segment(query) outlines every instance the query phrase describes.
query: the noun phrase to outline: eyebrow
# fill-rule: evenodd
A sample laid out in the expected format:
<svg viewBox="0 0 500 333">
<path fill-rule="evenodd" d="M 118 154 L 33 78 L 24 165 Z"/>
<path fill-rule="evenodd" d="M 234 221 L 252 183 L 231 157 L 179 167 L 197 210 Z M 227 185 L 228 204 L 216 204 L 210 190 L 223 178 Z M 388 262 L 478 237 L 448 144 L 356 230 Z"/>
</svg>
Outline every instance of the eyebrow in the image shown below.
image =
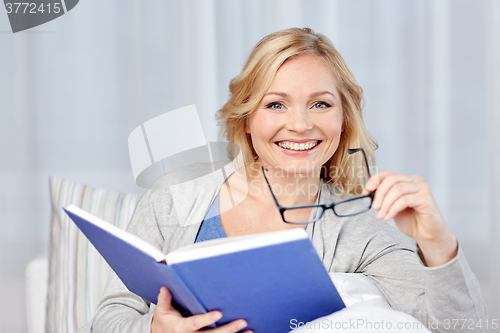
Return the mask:
<svg viewBox="0 0 500 333">
<path fill-rule="evenodd" d="M 322 91 L 320 92 L 312 93 L 310 97 L 313 98 L 323 95 L 328 94 L 335 98 L 337 97 L 332 93 L 328 91 Z M 269 92 L 265 94 L 265 96 L 272 95 L 277 95 L 283 97 L 287 97 L 288 95 L 288 94 L 281 92 Z"/>
</svg>

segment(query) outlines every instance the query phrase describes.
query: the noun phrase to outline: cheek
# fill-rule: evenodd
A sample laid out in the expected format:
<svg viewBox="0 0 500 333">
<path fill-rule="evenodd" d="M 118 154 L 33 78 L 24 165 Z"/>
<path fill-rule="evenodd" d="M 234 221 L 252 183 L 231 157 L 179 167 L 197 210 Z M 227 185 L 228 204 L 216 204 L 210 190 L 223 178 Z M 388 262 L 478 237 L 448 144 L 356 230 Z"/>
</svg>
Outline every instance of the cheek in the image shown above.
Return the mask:
<svg viewBox="0 0 500 333">
<path fill-rule="evenodd" d="M 251 133 L 253 138 L 254 142 L 261 141 L 267 141 L 271 140 L 276 130 L 276 120 L 270 117 L 266 117 L 266 115 L 258 112 L 252 117 L 251 117 L 247 127 L 249 133 Z"/>
<path fill-rule="evenodd" d="M 323 124 L 330 124 L 330 126 L 323 126 L 323 132 L 328 139 L 329 143 L 327 148 L 328 154 L 333 155 L 337 149 L 339 144 L 342 133 L 342 127 L 343 123 L 342 121 L 342 117 L 333 117 L 335 118 L 325 119 Z"/>
<path fill-rule="evenodd" d="M 323 119 L 322 121 L 324 132 L 329 138 L 338 140 L 343 130 L 343 118 L 341 114 L 339 115 L 337 114 L 332 116 L 327 119 Z"/>
</svg>

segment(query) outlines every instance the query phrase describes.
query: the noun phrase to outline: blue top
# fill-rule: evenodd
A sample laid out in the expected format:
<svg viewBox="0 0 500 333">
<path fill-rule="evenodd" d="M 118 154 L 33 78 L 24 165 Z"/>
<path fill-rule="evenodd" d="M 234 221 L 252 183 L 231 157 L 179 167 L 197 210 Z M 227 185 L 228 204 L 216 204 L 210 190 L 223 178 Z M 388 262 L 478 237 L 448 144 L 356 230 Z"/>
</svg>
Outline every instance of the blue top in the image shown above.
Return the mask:
<svg viewBox="0 0 500 333">
<path fill-rule="evenodd" d="M 223 229 L 219 215 L 219 193 L 211 205 L 206 215 L 204 220 L 201 225 L 200 229 L 196 238 L 195 243 L 212 239 L 227 237 Z"/>
<path fill-rule="evenodd" d="M 202 223 L 197 236 L 195 240 L 195 243 L 208 240 L 220 238 L 227 237 L 223 228 L 221 222 L 219 215 L 219 195 L 218 193 L 210 207 Z M 307 230 L 307 224 L 305 228 Z"/>
</svg>

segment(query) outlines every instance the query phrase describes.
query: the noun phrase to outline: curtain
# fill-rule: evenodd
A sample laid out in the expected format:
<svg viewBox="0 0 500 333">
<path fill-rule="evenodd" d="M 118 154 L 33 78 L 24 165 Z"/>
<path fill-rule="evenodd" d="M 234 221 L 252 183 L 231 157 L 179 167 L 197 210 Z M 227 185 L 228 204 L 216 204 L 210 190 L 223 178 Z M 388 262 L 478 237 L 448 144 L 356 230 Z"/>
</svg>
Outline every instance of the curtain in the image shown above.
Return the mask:
<svg viewBox="0 0 500 333">
<path fill-rule="evenodd" d="M 420 175 L 430 184 L 435 198 L 481 284 L 490 309 L 490 318 L 500 318 L 499 226 L 500 188 L 500 6 L 498 0 L 473 1 L 469 0 L 275 0 L 109 1 L 83 0 L 68 13 L 53 21 L 26 31 L 12 34 L 6 15 L 0 15 L 0 180 L 0 291 L 0 326 L 11 332 L 25 331 L 24 303 L 11 301 L 23 293 L 23 269 L 29 260 L 46 251 L 49 231 L 48 175 L 57 175 L 99 187 L 132 192 L 142 191 L 134 182 L 128 156 L 127 137 L 132 130 L 151 118 L 180 107 L 196 103 L 207 141 L 217 141 L 217 127 L 214 114 L 227 99 L 229 80 L 238 74 L 252 47 L 267 33 L 294 26 L 307 26 L 329 37 L 343 56 L 365 92 L 365 122 L 381 147 L 376 152 L 378 169 Z"/>
<path fill-rule="evenodd" d="M 488 297 L 489 303 L 489 314 L 490 318 L 496 318 L 500 317 L 500 273 L 500 242 L 497 241 L 500 237 L 500 175 L 500 1 L 491 0 L 487 2 L 486 15 L 487 57 L 488 96 L 489 122 L 489 225 L 489 232 L 488 263 L 484 263 L 489 269 Z"/>
</svg>

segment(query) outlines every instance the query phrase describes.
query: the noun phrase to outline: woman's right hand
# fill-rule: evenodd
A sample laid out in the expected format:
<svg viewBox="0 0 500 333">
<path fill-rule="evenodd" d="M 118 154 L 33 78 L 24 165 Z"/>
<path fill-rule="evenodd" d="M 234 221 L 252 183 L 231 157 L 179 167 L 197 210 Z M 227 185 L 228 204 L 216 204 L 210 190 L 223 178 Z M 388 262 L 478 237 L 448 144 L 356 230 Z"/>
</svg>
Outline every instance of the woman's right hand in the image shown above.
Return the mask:
<svg viewBox="0 0 500 333">
<path fill-rule="evenodd" d="M 219 311 L 211 311 L 207 313 L 192 316 L 187 318 L 182 316 L 172 305 L 172 296 L 166 287 L 162 287 L 158 296 L 158 301 L 152 321 L 151 326 L 151 333 L 173 333 L 196 332 L 202 328 L 216 322 L 222 317 L 222 313 Z M 240 319 L 216 328 L 203 331 L 209 333 L 235 333 L 247 326 L 247 321 Z M 242 333 L 252 333 L 252 331 L 248 330 Z"/>
</svg>

